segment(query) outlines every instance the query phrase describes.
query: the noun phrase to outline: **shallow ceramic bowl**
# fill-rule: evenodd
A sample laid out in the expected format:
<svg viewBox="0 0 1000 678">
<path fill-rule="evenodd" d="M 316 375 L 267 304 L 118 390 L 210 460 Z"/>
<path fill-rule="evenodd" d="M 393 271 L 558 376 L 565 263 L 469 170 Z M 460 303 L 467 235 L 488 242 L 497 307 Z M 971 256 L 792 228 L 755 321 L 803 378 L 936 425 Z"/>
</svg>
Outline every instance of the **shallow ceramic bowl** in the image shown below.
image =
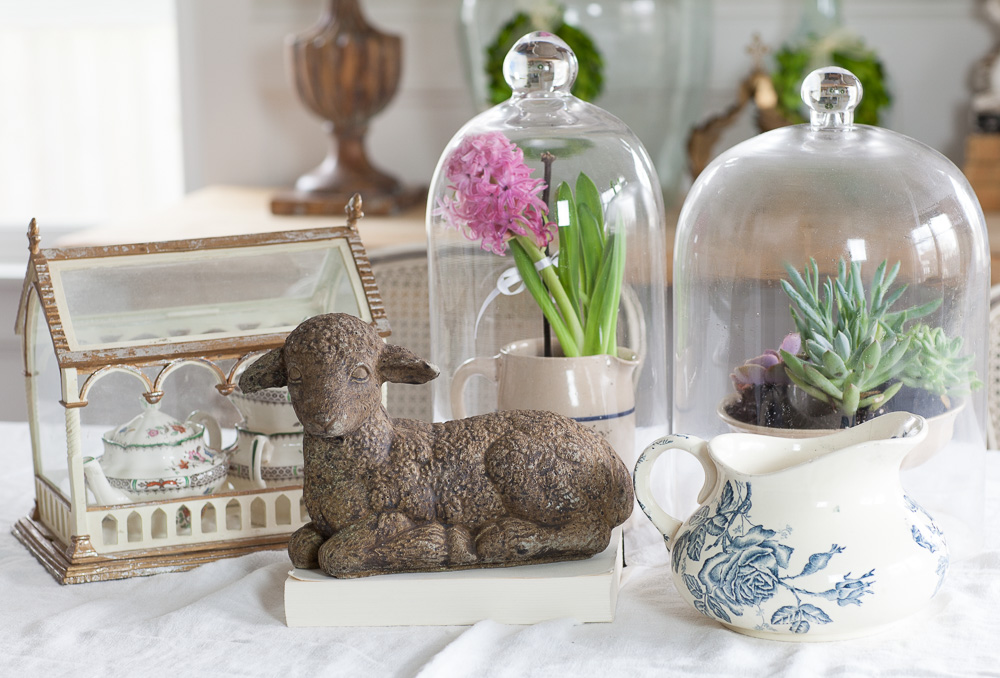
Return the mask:
<svg viewBox="0 0 1000 678">
<path fill-rule="evenodd" d="M 191 463 L 180 473 L 166 477 L 142 478 L 121 478 L 108 476 L 107 481 L 113 488 L 121 491 L 134 501 L 149 501 L 207 495 L 218 491 L 227 479 L 227 464 L 225 459 L 220 457 L 205 463 Z"/>
<path fill-rule="evenodd" d="M 301 433 L 302 427 L 295 414 L 288 395 L 287 387 L 266 389 L 249 395 L 236 390 L 228 396 L 230 400 L 243 417 L 245 427 L 266 435 L 289 433 Z"/>
</svg>

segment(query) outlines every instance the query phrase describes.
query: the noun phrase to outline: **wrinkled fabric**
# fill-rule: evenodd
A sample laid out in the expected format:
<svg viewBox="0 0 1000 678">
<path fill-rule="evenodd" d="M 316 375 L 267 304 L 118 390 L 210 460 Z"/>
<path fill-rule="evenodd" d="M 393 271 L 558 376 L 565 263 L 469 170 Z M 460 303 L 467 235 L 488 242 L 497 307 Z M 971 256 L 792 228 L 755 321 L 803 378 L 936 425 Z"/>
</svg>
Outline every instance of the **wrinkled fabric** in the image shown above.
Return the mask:
<svg viewBox="0 0 1000 678">
<path fill-rule="evenodd" d="M 870 638 L 828 643 L 792 643 L 754 639 L 727 630 L 690 609 L 675 592 L 668 570 L 668 554 L 659 535 L 638 511 L 626 524 L 626 561 L 615 621 L 609 624 L 580 624 L 564 618 L 524 627 L 487 621 L 464 627 L 330 628 L 289 628 L 284 625 L 283 584 L 290 565 L 284 552 L 264 552 L 207 564 L 188 572 L 61 587 L 11 534 L 11 526 L 33 506 L 33 480 L 26 424 L 0 423 L 8 467 L 0 479 L 0 676 L 102 676 L 223 676 L 399 676 L 420 678 L 558 676 L 586 677 L 643 676 L 1000 676 L 1000 452 L 987 455 L 987 534 L 983 552 L 953 564 L 940 594 L 924 612 Z"/>
</svg>

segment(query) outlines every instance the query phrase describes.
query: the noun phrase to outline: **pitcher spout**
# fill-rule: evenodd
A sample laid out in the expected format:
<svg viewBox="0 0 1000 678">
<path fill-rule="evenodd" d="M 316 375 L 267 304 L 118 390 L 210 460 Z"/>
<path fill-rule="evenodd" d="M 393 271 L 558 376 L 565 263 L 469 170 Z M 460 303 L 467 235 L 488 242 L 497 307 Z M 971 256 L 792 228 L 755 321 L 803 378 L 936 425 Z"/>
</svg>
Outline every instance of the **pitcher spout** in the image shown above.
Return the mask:
<svg viewBox="0 0 1000 678">
<path fill-rule="evenodd" d="M 89 487 L 100 505 L 113 505 L 131 503 L 132 499 L 121 491 L 113 487 L 109 482 L 98 459 L 91 457 L 87 457 L 84 462 L 83 469 Z"/>
<path fill-rule="evenodd" d="M 906 412 L 891 412 L 830 436 L 831 451 L 838 449 L 848 455 L 856 455 L 859 463 L 862 459 L 869 469 L 880 467 L 890 474 L 898 474 L 901 467 L 905 467 L 909 458 L 916 454 L 920 454 L 920 448 L 927 442 L 929 426 L 926 419 L 919 415 Z"/>
</svg>

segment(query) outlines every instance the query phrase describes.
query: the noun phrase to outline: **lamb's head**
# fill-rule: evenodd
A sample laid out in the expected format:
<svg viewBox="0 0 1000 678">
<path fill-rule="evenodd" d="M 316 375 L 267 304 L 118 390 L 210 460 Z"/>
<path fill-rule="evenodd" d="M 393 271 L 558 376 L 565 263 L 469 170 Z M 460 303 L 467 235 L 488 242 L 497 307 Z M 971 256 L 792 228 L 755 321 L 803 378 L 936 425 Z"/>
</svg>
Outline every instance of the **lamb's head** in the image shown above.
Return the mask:
<svg viewBox="0 0 1000 678">
<path fill-rule="evenodd" d="M 305 321 L 289 334 L 283 347 L 270 351 L 251 365 L 240 378 L 239 385 L 244 394 L 267 388 L 287 385 L 292 405 L 306 434 L 323 437 L 344 436 L 356 430 L 381 404 L 381 384 L 386 381 L 417 384 L 426 382 L 438 376 L 438 369 L 402 347 L 385 344 L 374 328 L 357 317 L 346 314 L 336 313 L 316 316 Z"/>
</svg>

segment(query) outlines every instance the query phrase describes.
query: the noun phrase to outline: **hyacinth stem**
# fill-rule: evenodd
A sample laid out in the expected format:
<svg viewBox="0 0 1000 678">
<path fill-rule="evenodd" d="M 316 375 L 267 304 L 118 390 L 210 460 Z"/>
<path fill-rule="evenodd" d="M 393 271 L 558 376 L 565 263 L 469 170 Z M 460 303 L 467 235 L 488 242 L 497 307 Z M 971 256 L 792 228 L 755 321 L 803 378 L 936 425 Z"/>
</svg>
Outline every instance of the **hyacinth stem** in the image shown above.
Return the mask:
<svg viewBox="0 0 1000 678">
<path fill-rule="evenodd" d="M 557 306 L 561 316 L 559 324 L 566 333 L 566 337 L 561 336 L 552 317 L 548 313 L 546 316 L 556 332 L 563 347 L 564 354 L 569 357 L 580 355 L 580 348 L 583 344 L 584 331 L 574 307 L 559 280 L 554 266 L 546 266 L 536 273 L 535 277 L 539 276 L 545 287 Z M 525 236 L 516 236 L 511 242 L 512 250 L 516 244 L 528 257 L 531 262 L 530 271 L 535 272 L 534 264 L 542 260 L 545 255 L 531 239 Z M 519 269 L 526 282 L 531 273 L 522 269 L 519 263 Z M 539 304 L 544 309 L 543 302 L 532 292 Z M 515 262 L 518 255 L 515 249 Z M 544 296 L 548 302 L 548 295 Z"/>
</svg>

